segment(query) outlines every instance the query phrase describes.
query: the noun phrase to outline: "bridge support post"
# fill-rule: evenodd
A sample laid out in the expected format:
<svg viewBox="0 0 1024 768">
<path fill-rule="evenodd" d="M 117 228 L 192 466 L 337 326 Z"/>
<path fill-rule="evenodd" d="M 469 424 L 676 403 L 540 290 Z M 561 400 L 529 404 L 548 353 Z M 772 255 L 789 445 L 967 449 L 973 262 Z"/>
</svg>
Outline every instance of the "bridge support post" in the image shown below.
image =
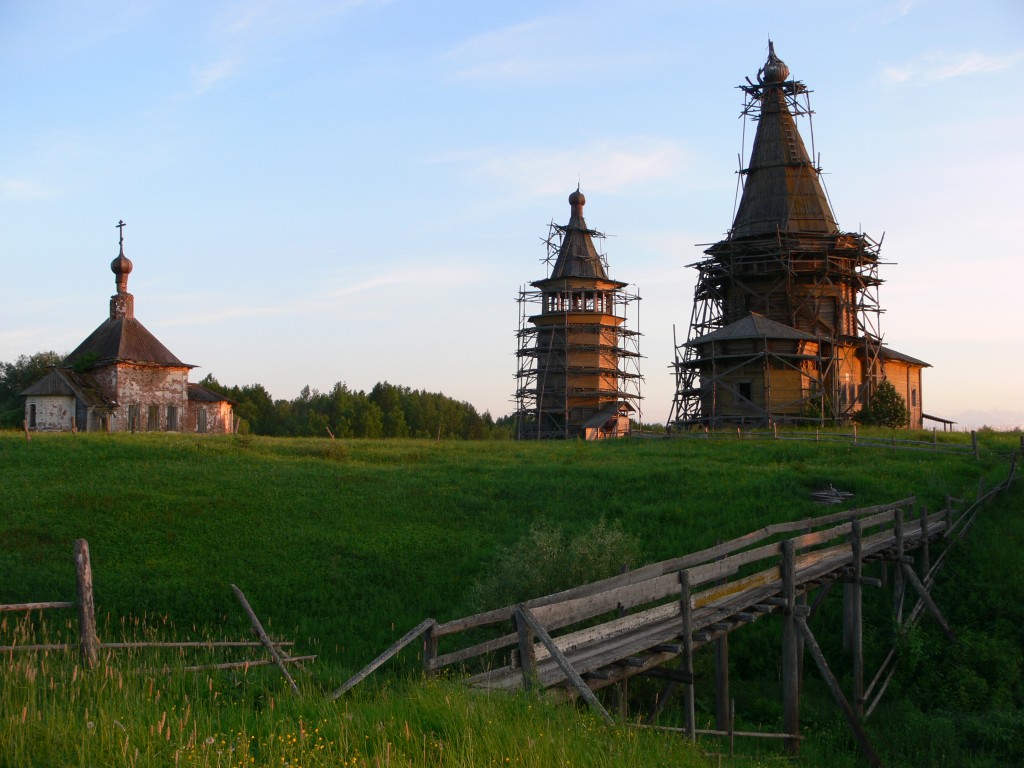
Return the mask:
<svg viewBox="0 0 1024 768">
<path fill-rule="evenodd" d="M 679 571 L 680 584 L 680 603 L 683 628 L 682 637 L 684 645 L 683 654 L 683 671 L 688 677 L 688 682 L 684 683 L 686 726 L 687 734 L 691 741 L 695 740 L 696 733 L 695 710 L 695 696 L 693 680 L 692 615 L 690 576 L 688 570 Z"/>
<path fill-rule="evenodd" d="M 730 730 L 729 655 L 728 635 L 724 634 L 715 641 L 715 665 L 716 687 L 715 709 L 716 719 L 716 729 L 720 731 Z"/>
<path fill-rule="evenodd" d="M 782 556 L 781 570 L 782 586 L 782 596 L 786 602 L 783 614 L 782 658 L 783 708 L 783 729 L 785 733 L 795 737 L 799 734 L 800 659 L 799 648 L 799 632 L 796 619 L 796 593 L 795 554 L 793 542 L 785 539 L 781 544 Z M 799 755 L 799 738 L 788 738 L 785 742 L 787 752 L 791 755 Z"/>
<path fill-rule="evenodd" d="M 902 560 L 905 552 L 904 541 L 903 509 L 895 509 L 894 528 L 896 549 L 893 579 L 893 612 L 897 626 L 903 626 L 903 616 L 905 585 L 902 567 Z"/>
<path fill-rule="evenodd" d="M 853 579 L 849 585 L 850 593 L 850 646 L 853 662 L 853 708 L 857 718 L 862 720 L 864 715 L 864 667 L 863 644 L 862 602 L 862 525 L 860 520 L 853 520 L 852 525 L 852 549 Z"/>
</svg>

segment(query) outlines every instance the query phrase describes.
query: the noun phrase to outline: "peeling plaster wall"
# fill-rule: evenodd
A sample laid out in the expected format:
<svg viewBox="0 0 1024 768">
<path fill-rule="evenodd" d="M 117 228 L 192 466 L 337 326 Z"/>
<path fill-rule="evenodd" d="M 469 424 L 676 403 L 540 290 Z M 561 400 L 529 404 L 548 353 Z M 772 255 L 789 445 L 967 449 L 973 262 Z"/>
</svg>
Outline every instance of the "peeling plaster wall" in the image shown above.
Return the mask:
<svg viewBox="0 0 1024 768">
<path fill-rule="evenodd" d="M 72 424 L 72 415 L 74 414 L 75 400 L 73 396 L 47 396 L 37 395 L 27 397 L 25 405 L 25 420 L 28 421 L 31 406 L 35 404 L 36 410 L 35 425 L 34 429 L 38 431 L 70 431 Z"/>
<path fill-rule="evenodd" d="M 188 368 L 177 368 L 119 363 L 104 372 L 104 389 L 108 390 L 106 381 L 113 380 L 114 399 L 118 405 L 111 423 L 111 431 L 129 431 L 133 428 L 129 418 L 131 406 L 138 406 L 138 421 L 134 428 L 141 431 L 149 430 L 148 410 L 150 406 L 159 406 L 158 431 L 169 430 L 168 407 L 177 407 L 177 422 L 176 431 L 194 431 L 194 426 L 189 424 L 188 415 L 187 384 Z"/>
<path fill-rule="evenodd" d="M 190 401 L 187 420 L 187 424 L 182 425 L 182 431 L 199 432 L 200 418 L 199 413 L 205 410 L 206 416 L 206 433 L 221 434 L 232 432 L 233 424 L 233 406 L 227 402 L 196 402 Z"/>
</svg>

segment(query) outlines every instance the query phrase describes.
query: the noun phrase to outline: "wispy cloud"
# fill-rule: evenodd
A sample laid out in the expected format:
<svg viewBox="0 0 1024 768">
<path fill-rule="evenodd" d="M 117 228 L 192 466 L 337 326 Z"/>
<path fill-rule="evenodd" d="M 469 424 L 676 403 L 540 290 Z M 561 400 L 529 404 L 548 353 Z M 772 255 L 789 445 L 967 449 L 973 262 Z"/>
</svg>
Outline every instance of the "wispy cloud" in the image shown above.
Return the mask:
<svg viewBox="0 0 1024 768">
<path fill-rule="evenodd" d="M 449 77 L 456 80 L 479 81 L 551 82 L 570 80 L 586 71 L 589 81 L 602 72 L 621 71 L 630 64 L 623 55 L 610 55 L 609 48 L 601 44 L 600 30 L 580 29 L 588 20 L 574 18 L 570 20 L 553 16 L 542 16 L 529 21 L 476 35 L 446 51 L 438 59 L 443 66 L 449 67 Z M 585 47 L 572 44 L 579 38 L 591 41 Z M 574 29 L 573 36 L 566 37 L 566 29 Z"/>
<path fill-rule="evenodd" d="M 912 9 L 915 4 L 915 0 L 899 0 L 881 8 L 881 24 L 887 24 L 899 20 L 909 15 Z"/>
<path fill-rule="evenodd" d="M 433 269 L 390 270 L 386 273 L 370 277 L 339 289 L 329 291 L 321 295 L 321 299 L 332 299 L 370 292 L 382 288 L 392 288 L 398 286 L 435 286 L 454 287 L 475 282 L 483 277 L 476 268 L 446 267 Z"/>
<path fill-rule="evenodd" d="M 559 150 L 519 149 L 496 147 L 450 153 L 435 158 L 435 162 L 462 165 L 466 178 L 491 180 L 529 195 L 546 195 L 563 192 L 567 179 L 579 178 L 587 190 L 607 192 L 656 179 L 677 176 L 688 162 L 688 155 L 678 143 L 664 139 L 643 136 L 594 141 L 576 148 Z"/>
<path fill-rule="evenodd" d="M 321 33 L 329 22 L 359 7 L 385 5 L 392 0 L 310 0 L 304 3 L 291 0 L 262 0 L 262 2 L 239 2 L 228 7 L 213 20 L 210 36 L 218 50 L 211 58 L 213 63 L 191 66 L 192 96 L 202 95 L 218 84 L 244 72 L 249 60 L 285 42 L 310 34 Z"/>
<path fill-rule="evenodd" d="M 23 179 L 9 178 L 0 180 L 0 199 L 7 201 L 21 201 L 42 200 L 54 197 L 58 193 L 55 188 L 35 181 Z"/>
<path fill-rule="evenodd" d="M 883 81 L 891 85 L 901 85 L 911 83 L 929 84 L 963 76 L 996 72 L 1014 68 L 1024 61 L 1024 48 L 1004 55 L 993 55 L 977 52 L 950 53 L 942 51 L 932 51 L 901 65 L 884 66 L 881 74 Z"/>
<path fill-rule="evenodd" d="M 191 72 L 193 83 L 192 95 L 200 95 L 208 91 L 221 81 L 229 78 L 237 73 L 240 67 L 239 63 L 236 59 L 226 58 L 203 67 L 192 67 Z"/>
</svg>

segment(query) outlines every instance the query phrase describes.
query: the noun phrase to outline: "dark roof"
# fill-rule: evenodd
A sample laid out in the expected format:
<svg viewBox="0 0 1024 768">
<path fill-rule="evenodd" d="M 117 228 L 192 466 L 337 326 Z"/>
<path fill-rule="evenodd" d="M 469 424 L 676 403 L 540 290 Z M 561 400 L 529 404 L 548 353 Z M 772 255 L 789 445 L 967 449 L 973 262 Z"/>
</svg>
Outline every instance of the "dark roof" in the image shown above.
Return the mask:
<svg viewBox="0 0 1024 768">
<path fill-rule="evenodd" d="M 216 392 L 196 383 L 188 383 L 188 399 L 192 401 L 201 402 L 226 402 L 234 404 L 234 401 L 221 394 Z"/>
<path fill-rule="evenodd" d="M 932 367 L 930 364 L 918 359 L 884 346 L 880 348 L 880 356 L 885 360 L 894 360 L 904 362 L 913 365 L 917 365 L 923 367 Z"/>
<path fill-rule="evenodd" d="M 578 277 L 608 279 L 604 265 L 594 245 L 592 237 L 597 233 L 588 228 L 583 217 L 583 207 L 586 201 L 585 197 L 578 189 L 569 196 L 571 211 L 569 223 L 562 228 L 563 238 L 560 249 L 549 279 L 555 279 L 569 277 Z"/>
<path fill-rule="evenodd" d="M 106 408 L 112 407 L 101 394 L 101 389 L 88 374 L 80 374 L 72 370 L 63 368 L 56 368 L 19 394 L 27 396 L 69 396 L 76 397 L 91 406 Z"/>
<path fill-rule="evenodd" d="M 688 342 L 686 346 L 696 346 L 716 341 L 720 341 L 765 338 L 815 341 L 816 337 L 765 317 L 756 313 L 751 314 L 717 330 Z"/>
<path fill-rule="evenodd" d="M 809 156 L 790 110 L 787 95 L 807 91 L 801 83 L 768 79 L 759 85 L 744 89 L 759 100 L 760 111 L 748 168 L 744 171 L 745 177 L 743 193 L 730 234 L 731 239 L 782 232 L 831 234 L 838 233 L 839 229 L 819 178 L 818 170 Z M 772 52 L 766 70 L 772 65 L 786 67 Z"/>
<path fill-rule="evenodd" d="M 88 362 L 88 368 L 119 362 L 128 362 L 149 364 L 172 367 L 195 367 L 181 361 L 160 342 L 134 316 L 106 320 L 63 361 L 63 365 L 71 367 L 77 362 Z"/>
</svg>

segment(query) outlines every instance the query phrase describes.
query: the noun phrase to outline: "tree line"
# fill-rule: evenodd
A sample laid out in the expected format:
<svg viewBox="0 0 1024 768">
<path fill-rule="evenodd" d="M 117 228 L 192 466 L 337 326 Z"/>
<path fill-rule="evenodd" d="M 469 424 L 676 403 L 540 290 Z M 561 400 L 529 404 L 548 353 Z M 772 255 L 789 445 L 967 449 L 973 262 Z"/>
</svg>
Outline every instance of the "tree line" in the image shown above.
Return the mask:
<svg viewBox="0 0 1024 768">
<path fill-rule="evenodd" d="M 330 391 L 324 392 L 305 386 L 294 400 L 274 400 L 261 384 L 225 386 L 209 375 L 199 383 L 235 401 L 234 411 L 240 430 L 270 436 L 333 436 L 339 438 L 411 438 L 506 439 L 513 435 L 511 416 L 494 420 L 489 412 L 479 413 L 472 404 L 440 394 L 379 381 L 369 392 L 352 390 L 343 382 L 336 383 Z"/>
<path fill-rule="evenodd" d="M 412 438 L 505 439 L 513 436 L 512 417 L 493 419 L 489 412 L 479 413 L 473 405 L 441 394 L 380 382 L 368 392 L 351 390 L 344 382 L 336 383 L 329 392 L 321 392 L 307 386 L 292 400 L 274 399 L 262 384 L 226 386 L 210 374 L 199 383 L 235 402 L 234 411 L 240 431 L 272 436 L 334 436 L 340 438 Z M 22 355 L 14 362 L 0 362 L 0 428 L 21 428 L 24 417 L 24 398 L 19 394 L 61 363 L 65 355 L 46 350 L 29 356 Z"/>
</svg>

